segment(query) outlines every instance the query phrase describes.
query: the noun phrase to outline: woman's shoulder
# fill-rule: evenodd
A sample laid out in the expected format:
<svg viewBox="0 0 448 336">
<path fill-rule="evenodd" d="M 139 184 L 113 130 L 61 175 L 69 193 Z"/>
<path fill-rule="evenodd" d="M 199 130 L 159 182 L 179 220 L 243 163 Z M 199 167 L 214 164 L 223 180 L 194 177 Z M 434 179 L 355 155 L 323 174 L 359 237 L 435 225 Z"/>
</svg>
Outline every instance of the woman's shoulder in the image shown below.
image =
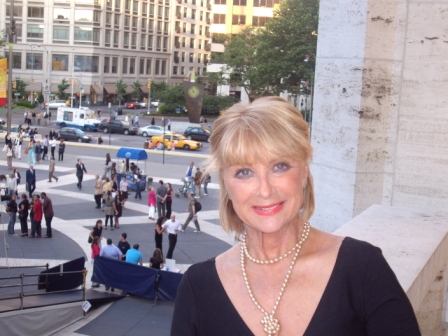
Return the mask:
<svg viewBox="0 0 448 336">
<path fill-rule="evenodd" d="M 193 287 L 195 286 L 201 286 L 206 283 L 214 282 L 219 279 L 217 276 L 215 258 L 194 264 L 188 268 L 188 269 L 185 273 Z"/>
</svg>

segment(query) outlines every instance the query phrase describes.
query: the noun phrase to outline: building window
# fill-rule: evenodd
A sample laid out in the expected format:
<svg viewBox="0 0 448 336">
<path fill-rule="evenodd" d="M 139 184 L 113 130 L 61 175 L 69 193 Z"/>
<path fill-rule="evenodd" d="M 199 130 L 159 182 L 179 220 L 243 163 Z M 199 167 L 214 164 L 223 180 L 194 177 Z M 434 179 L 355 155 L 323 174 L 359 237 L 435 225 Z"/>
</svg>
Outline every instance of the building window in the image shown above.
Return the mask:
<svg viewBox="0 0 448 336">
<path fill-rule="evenodd" d="M 218 24 L 225 24 L 225 22 L 226 14 L 214 14 L 213 19 L 214 20 L 213 23 Z"/>
<path fill-rule="evenodd" d="M 233 5 L 238 6 L 246 6 L 246 0 L 233 0 Z"/>
<path fill-rule="evenodd" d="M 145 31 L 147 28 L 147 21 L 146 19 L 142 19 L 141 22 L 141 29 Z"/>
<path fill-rule="evenodd" d="M 28 24 L 27 27 L 27 37 L 30 38 L 43 38 L 44 28 L 44 26 L 42 25 L 32 24 Z"/>
<path fill-rule="evenodd" d="M 177 75 L 178 73 L 178 66 L 173 66 L 173 75 Z"/>
<path fill-rule="evenodd" d="M 130 11 L 131 5 L 131 0 L 125 0 L 125 9 L 126 11 Z"/>
<path fill-rule="evenodd" d="M 119 36 L 120 32 L 118 31 L 114 31 L 114 47 L 118 47 L 119 41 Z"/>
<path fill-rule="evenodd" d="M 154 27 L 154 20 L 150 19 L 148 23 L 148 29 L 149 31 L 153 31 Z"/>
<path fill-rule="evenodd" d="M 69 39 L 69 27 L 65 26 L 53 26 L 53 40 L 64 40 L 68 41 Z"/>
<path fill-rule="evenodd" d="M 163 29 L 164 33 L 168 33 L 169 29 L 169 22 L 164 22 L 163 27 Z"/>
<path fill-rule="evenodd" d="M 28 18 L 44 18 L 44 8 L 42 7 L 28 7 Z"/>
<path fill-rule="evenodd" d="M 159 75 L 160 73 L 160 60 L 156 60 L 155 65 L 155 75 Z"/>
<path fill-rule="evenodd" d="M 67 55 L 53 54 L 52 57 L 52 70 L 55 71 L 68 71 L 68 68 L 69 56 Z"/>
<path fill-rule="evenodd" d="M 133 12 L 134 14 L 138 14 L 138 3 L 139 5 L 138 1 L 134 0 L 133 3 Z"/>
<path fill-rule="evenodd" d="M 147 16 L 148 10 L 148 4 L 144 3 L 142 3 L 142 16 Z"/>
<path fill-rule="evenodd" d="M 187 9 L 188 8 L 184 7 L 184 11 L 183 16 L 185 18 L 187 18 Z"/>
<path fill-rule="evenodd" d="M 151 75 L 152 71 L 152 61 L 151 59 L 147 59 L 146 64 L 146 73 L 147 75 Z"/>
<path fill-rule="evenodd" d="M 135 74 L 135 58 L 131 58 L 130 60 L 130 64 L 129 73 L 131 74 Z"/>
<path fill-rule="evenodd" d="M 181 68 L 181 75 L 185 75 L 185 68 L 183 65 Z"/>
<path fill-rule="evenodd" d="M 168 47 L 168 37 L 164 37 L 163 40 L 163 51 L 167 51 Z"/>
<path fill-rule="evenodd" d="M 126 58 L 123 58 L 122 63 L 122 72 L 123 74 L 127 74 L 128 70 L 128 58 L 124 57 Z"/>
<path fill-rule="evenodd" d="M 181 61 L 184 62 L 185 62 L 185 58 L 186 54 L 185 52 L 182 52 L 181 57 Z"/>
<path fill-rule="evenodd" d="M 110 57 L 105 57 L 104 60 L 104 73 L 109 73 L 110 69 Z"/>
<path fill-rule="evenodd" d="M 118 57 L 113 57 L 112 60 L 112 70 L 111 72 L 115 74 L 117 73 L 118 69 Z"/>
<path fill-rule="evenodd" d="M 203 18 L 204 18 L 203 13 L 205 12 L 201 11 L 200 10 L 200 15 L 199 19 L 200 21 L 204 21 Z"/>
<path fill-rule="evenodd" d="M 192 9 L 191 12 L 191 19 L 196 19 L 196 10 Z"/>
<path fill-rule="evenodd" d="M 106 30 L 105 33 L 105 42 L 106 44 L 110 44 L 111 42 L 111 32 L 110 30 Z"/>
<path fill-rule="evenodd" d="M 139 74 L 144 74 L 145 66 L 145 59 L 141 58 L 140 57 L 139 66 Z"/>
<path fill-rule="evenodd" d="M 42 70 L 43 68 L 43 54 L 41 53 L 27 53 L 26 56 L 26 69 L 29 70 Z"/>
<path fill-rule="evenodd" d="M 166 64 L 167 64 L 166 60 L 162 60 L 161 63 L 161 75 L 166 75 Z"/>
<path fill-rule="evenodd" d="M 199 54 L 198 55 L 197 59 L 198 63 L 201 63 L 201 56 L 203 55 Z"/>
<path fill-rule="evenodd" d="M 130 27 L 130 23 L 131 19 L 130 16 L 126 15 L 125 16 L 124 24 L 125 28 L 126 28 Z"/>
<path fill-rule="evenodd" d="M 191 32 L 191 34 L 195 34 L 196 26 L 195 24 L 191 24 L 190 34 Z"/>
<path fill-rule="evenodd" d="M 163 19 L 163 8 L 164 7 L 160 6 L 158 8 L 158 17 L 159 19 Z"/>
<path fill-rule="evenodd" d="M 128 48 L 129 46 L 129 33 L 127 32 L 124 33 L 123 47 Z"/>
<path fill-rule="evenodd" d="M 53 19 L 56 20 L 69 20 L 70 18 L 70 9 L 68 8 L 54 8 L 53 15 Z M 16 6 L 15 8 L 17 8 Z"/>
<path fill-rule="evenodd" d="M 170 10 L 169 12 L 170 8 L 169 7 L 165 7 L 164 18 L 165 20 L 169 20 L 169 14 Z"/>
<path fill-rule="evenodd" d="M 108 13 L 110 12 L 106 13 L 106 24 L 109 25 L 112 23 L 112 13 Z"/>
<path fill-rule="evenodd" d="M 191 53 L 189 55 L 189 61 L 190 63 L 194 62 L 194 55 L 195 54 Z"/>
<path fill-rule="evenodd" d="M 274 3 L 274 0 L 254 0 L 254 7 L 265 7 L 272 8 Z"/>
<path fill-rule="evenodd" d="M 146 35 L 142 34 L 140 37 L 140 47 L 143 51 L 146 47 Z"/>
<path fill-rule="evenodd" d="M 133 17 L 132 20 L 132 28 L 135 28 L 136 30 L 138 23 L 138 17 Z"/>
<path fill-rule="evenodd" d="M 199 26 L 199 30 L 198 34 L 201 35 L 203 34 L 203 26 L 201 25 Z"/>
<path fill-rule="evenodd" d="M 194 48 L 195 46 L 195 39 L 192 38 L 190 41 L 190 48 Z"/>
<path fill-rule="evenodd" d="M 75 21 L 90 23 L 93 22 L 100 22 L 101 13 L 100 11 L 81 9 L 75 9 Z"/>
<path fill-rule="evenodd" d="M 268 17 L 253 16 L 253 21 L 252 25 L 255 26 L 265 26 L 265 24 L 272 18 Z"/>
<path fill-rule="evenodd" d="M 120 10 L 121 6 L 121 1 L 119 0 L 115 0 L 115 8 L 116 10 Z"/>
<path fill-rule="evenodd" d="M 77 71 L 87 72 L 98 73 L 99 60 L 99 56 L 85 56 L 75 55 L 74 60 L 74 70 Z"/>
<path fill-rule="evenodd" d="M 119 28 L 120 24 L 120 14 L 115 13 L 114 20 L 114 24 L 116 28 Z"/>
<path fill-rule="evenodd" d="M 162 32 L 162 28 L 163 22 L 161 21 L 157 21 L 157 29 L 158 33 L 161 33 Z"/>
<path fill-rule="evenodd" d="M 22 54 L 21 52 L 14 52 L 13 55 L 13 63 L 12 65 L 13 69 L 21 69 L 22 57 L 21 58 Z M 6 53 L 6 57 L 9 57 L 9 53 Z"/>
<path fill-rule="evenodd" d="M 182 37 L 182 47 L 185 48 L 186 46 L 186 37 Z"/>
<path fill-rule="evenodd" d="M 135 49 L 137 45 L 137 35 L 136 33 L 132 33 L 131 38 L 131 47 Z"/>
<path fill-rule="evenodd" d="M 156 45 L 156 50 L 159 51 L 161 50 L 161 46 L 162 42 L 161 36 L 157 36 Z"/>
<path fill-rule="evenodd" d="M 245 24 L 246 22 L 246 16 L 244 15 L 233 15 L 232 18 L 232 24 L 235 25 Z"/>
<path fill-rule="evenodd" d="M 153 19 L 155 12 L 155 5 L 151 4 L 150 3 L 149 7 L 150 5 L 149 10 L 150 8 L 149 13 L 150 17 L 152 17 Z"/>
<path fill-rule="evenodd" d="M 226 5 L 224 4 L 226 4 L 226 0 L 214 0 L 214 4 Z"/>
<path fill-rule="evenodd" d="M 74 32 L 74 39 L 75 41 L 86 42 L 99 42 L 99 35 L 100 30 L 96 28 L 86 27 L 76 27 L 75 25 Z"/>
</svg>

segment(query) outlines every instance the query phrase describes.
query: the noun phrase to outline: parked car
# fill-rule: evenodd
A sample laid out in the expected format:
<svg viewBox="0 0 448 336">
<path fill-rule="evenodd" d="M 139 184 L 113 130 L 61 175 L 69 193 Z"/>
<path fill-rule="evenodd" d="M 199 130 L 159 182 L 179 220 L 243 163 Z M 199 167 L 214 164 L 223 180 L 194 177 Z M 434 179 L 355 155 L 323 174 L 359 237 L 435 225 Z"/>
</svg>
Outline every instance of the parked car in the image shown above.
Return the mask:
<svg viewBox="0 0 448 336">
<path fill-rule="evenodd" d="M 57 109 L 59 107 L 67 107 L 66 101 L 62 100 L 53 100 L 48 103 L 49 109 Z"/>
<path fill-rule="evenodd" d="M 159 101 L 151 101 L 151 107 L 158 107 L 159 105 Z"/>
<path fill-rule="evenodd" d="M 209 139 L 211 135 L 211 133 L 209 130 L 201 128 L 202 127 L 189 127 L 185 130 L 184 135 L 190 140 L 194 140 L 205 141 L 209 142 Z"/>
<path fill-rule="evenodd" d="M 138 102 L 141 108 L 143 108 L 147 107 L 147 102 Z"/>
<path fill-rule="evenodd" d="M 140 109 L 140 104 L 137 102 L 129 102 L 125 104 L 125 108 L 130 109 Z"/>
<path fill-rule="evenodd" d="M 106 134 L 110 132 L 113 133 L 119 133 L 127 135 L 132 134 L 137 134 L 137 128 L 118 120 L 112 119 L 107 118 L 102 120 L 99 127 L 99 130 Z"/>
<path fill-rule="evenodd" d="M 0 125 L 5 125 L 6 123 L 6 121 L 2 118 L 0 118 Z"/>
<path fill-rule="evenodd" d="M 164 143 L 165 147 L 170 149 L 173 142 L 175 143 L 175 148 L 177 149 L 192 150 L 196 150 L 202 147 L 202 143 L 190 140 L 189 140 L 181 134 L 174 133 L 172 134 L 166 134 L 164 138 L 166 139 L 163 143 Z M 158 144 L 162 142 L 162 135 L 160 136 L 153 136 L 151 140 L 153 144 L 157 146 Z"/>
<path fill-rule="evenodd" d="M 165 132 L 163 128 L 164 127 L 152 125 L 147 125 L 149 126 L 141 127 L 139 128 L 137 134 L 141 135 L 145 137 L 159 136 L 163 134 L 163 133 L 167 134 L 171 134 L 173 132 L 165 130 Z"/>
<path fill-rule="evenodd" d="M 59 135 L 58 139 L 63 139 L 66 141 L 90 142 L 92 141 L 92 137 L 91 136 L 86 134 L 81 130 L 76 128 L 68 127 L 64 127 L 59 130 Z"/>
</svg>

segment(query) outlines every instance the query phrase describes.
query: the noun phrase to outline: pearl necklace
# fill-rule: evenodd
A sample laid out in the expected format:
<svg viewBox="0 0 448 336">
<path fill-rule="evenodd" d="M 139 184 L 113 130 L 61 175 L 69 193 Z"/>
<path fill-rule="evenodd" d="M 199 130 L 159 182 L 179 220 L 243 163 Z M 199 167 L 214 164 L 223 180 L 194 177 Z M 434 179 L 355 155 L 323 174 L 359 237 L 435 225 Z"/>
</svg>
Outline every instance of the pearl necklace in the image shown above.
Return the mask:
<svg viewBox="0 0 448 336">
<path fill-rule="evenodd" d="M 246 241 L 246 235 L 248 234 L 244 234 L 242 238 L 241 245 L 244 250 L 244 253 L 248 259 L 255 263 L 260 264 L 272 264 L 282 260 L 287 257 L 294 251 L 298 249 L 300 250 L 302 243 L 303 245 L 304 239 L 304 232 L 310 230 L 310 226 L 309 222 L 305 222 L 307 223 L 304 223 L 304 227 L 301 238 L 297 244 L 293 246 L 290 250 L 285 253 L 277 258 L 276 258 L 269 260 L 258 260 L 251 256 L 247 248 Z"/>
<path fill-rule="evenodd" d="M 263 324 L 264 330 L 268 336 L 274 336 L 279 334 L 280 328 L 280 324 L 278 320 L 274 316 L 274 315 L 279 304 L 287 284 L 300 251 L 303 244 L 306 240 L 310 232 L 310 225 L 307 221 L 303 228 L 301 238 L 298 244 L 294 246 L 295 248 L 295 252 L 293 258 L 289 267 L 278 296 L 271 313 L 270 314 L 264 309 L 261 306 L 256 299 L 250 287 L 249 281 L 246 273 L 245 264 L 245 255 L 246 255 L 244 246 L 241 243 L 241 265 L 243 276 L 244 281 L 250 297 L 255 306 L 261 311 L 264 315 L 260 322 Z M 291 249 L 288 255 L 293 251 Z"/>
</svg>

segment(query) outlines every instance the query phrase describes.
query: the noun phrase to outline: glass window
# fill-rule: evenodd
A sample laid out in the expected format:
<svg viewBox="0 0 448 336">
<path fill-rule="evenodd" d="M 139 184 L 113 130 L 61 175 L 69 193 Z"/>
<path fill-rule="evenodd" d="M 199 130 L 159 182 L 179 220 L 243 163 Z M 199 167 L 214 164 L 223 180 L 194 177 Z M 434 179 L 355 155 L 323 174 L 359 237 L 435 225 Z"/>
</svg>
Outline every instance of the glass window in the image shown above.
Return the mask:
<svg viewBox="0 0 448 336">
<path fill-rule="evenodd" d="M 145 59 L 141 58 L 140 57 L 139 66 L 139 74 L 144 74 L 145 66 Z"/>
<path fill-rule="evenodd" d="M 86 22 L 100 22 L 100 16 L 101 12 L 92 10 L 84 9 L 75 9 L 75 21 Z"/>
<path fill-rule="evenodd" d="M 27 51 L 26 58 L 26 63 L 27 61 L 26 69 L 31 70 L 42 70 L 43 68 L 43 54 L 34 52 L 35 53 L 28 53 Z"/>
<path fill-rule="evenodd" d="M 165 12 L 164 18 L 165 20 L 169 20 L 169 12 L 170 8 L 169 7 L 165 7 L 165 11 L 164 14 Z"/>
<path fill-rule="evenodd" d="M 168 48 L 168 37 L 164 37 L 163 40 L 163 49 L 165 52 Z"/>
<path fill-rule="evenodd" d="M 110 57 L 105 57 L 104 60 L 104 73 L 109 73 L 110 69 Z"/>
<path fill-rule="evenodd" d="M 74 32 L 74 39 L 75 41 L 88 42 L 99 42 L 99 38 L 100 30 L 96 28 L 88 27 L 76 27 L 75 25 Z"/>
<path fill-rule="evenodd" d="M 166 62 L 167 64 L 166 60 L 162 60 L 161 63 L 161 75 L 166 75 Z"/>
<path fill-rule="evenodd" d="M 42 7 L 28 7 L 28 18 L 44 18 L 44 8 Z"/>
<path fill-rule="evenodd" d="M 125 10 L 130 11 L 131 5 L 131 0 L 125 0 Z"/>
<path fill-rule="evenodd" d="M 162 42 L 161 36 L 157 36 L 156 44 L 156 48 L 159 52 L 160 51 Z"/>
<path fill-rule="evenodd" d="M 112 22 L 112 13 L 108 13 L 110 12 L 106 13 L 106 24 L 110 25 Z"/>
<path fill-rule="evenodd" d="M 133 17 L 132 20 L 132 28 L 137 28 L 138 21 L 138 17 Z"/>
<path fill-rule="evenodd" d="M 185 68 L 183 65 L 181 68 L 181 75 L 184 75 L 185 73 Z"/>
<path fill-rule="evenodd" d="M 246 22 L 246 16 L 244 15 L 233 15 L 232 18 L 232 24 L 235 25 L 245 24 Z"/>
<path fill-rule="evenodd" d="M 142 19 L 141 22 L 141 28 L 142 30 L 146 30 L 147 28 L 147 21 L 146 19 Z"/>
<path fill-rule="evenodd" d="M 129 73 L 131 74 L 135 74 L 135 58 L 131 58 L 130 61 Z"/>
<path fill-rule="evenodd" d="M 67 26 L 53 26 L 53 40 L 69 40 L 69 27 Z"/>
<path fill-rule="evenodd" d="M 147 75 L 151 75 L 152 71 L 152 61 L 151 59 L 147 59 L 146 62 L 146 73 Z"/>
<path fill-rule="evenodd" d="M 98 71 L 99 60 L 99 56 L 87 56 L 75 55 L 74 60 L 74 71 L 78 71 L 87 72 L 97 73 Z"/>
<path fill-rule="evenodd" d="M 218 24 L 225 24 L 225 19 L 226 15 L 224 14 L 214 14 L 213 17 L 213 23 Z"/>
<path fill-rule="evenodd" d="M 123 46 L 126 47 L 130 46 L 129 45 L 129 34 L 130 33 L 126 32 L 124 34 Z"/>
<path fill-rule="evenodd" d="M 153 46 L 153 35 L 148 35 L 148 50 L 152 50 Z"/>
<path fill-rule="evenodd" d="M 69 57 L 68 55 L 54 54 L 52 56 L 52 70 L 55 71 L 68 71 Z"/>
<path fill-rule="evenodd" d="M 195 24 L 191 24 L 190 34 L 191 32 L 191 34 L 195 34 L 196 25 Z"/>
<path fill-rule="evenodd" d="M 173 75 L 177 75 L 178 73 L 178 66 L 173 66 Z"/>
<path fill-rule="evenodd" d="M 158 17 L 159 19 L 163 19 L 163 8 L 164 7 L 160 6 L 158 8 Z"/>
<path fill-rule="evenodd" d="M 142 15 L 145 16 L 147 15 L 148 11 L 148 4 L 144 3 L 142 3 Z"/>
<path fill-rule="evenodd" d="M 191 62 L 191 64 L 194 60 L 194 55 L 195 54 L 191 53 L 189 55 L 189 62 Z"/>
<path fill-rule="evenodd" d="M 119 10 L 121 7 L 121 0 L 115 0 L 115 9 Z"/>
<path fill-rule="evenodd" d="M 233 0 L 233 5 L 238 6 L 246 6 L 246 0 Z"/>
<path fill-rule="evenodd" d="M 203 55 L 199 54 L 198 55 L 197 59 L 198 63 L 201 63 L 201 56 Z"/>
<path fill-rule="evenodd" d="M 162 32 L 162 28 L 163 22 L 161 21 L 157 21 L 157 30 L 158 32 Z"/>
<path fill-rule="evenodd" d="M 124 57 L 126 58 L 123 58 L 122 63 L 122 72 L 123 74 L 127 74 L 128 70 L 128 58 Z"/>
<path fill-rule="evenodd" d="M 153 31 L 154 27 L 154 20 L 150 19 L 148 23 L 148 29 L 151 31 Z"/>
<path fill-rule="evenodd" d="M 32 24 L 28 24 L 27 27 L 27 37 L 30 38 L 43 38 L 44 28 L 44 26 L 42 25 Z"/>
<path fill-rule="evenodd" d="M 115 14 L 114 19 L 114 25 L 118 27 L 119 27 L 120 23 L 120 14 Z"/>
<path fill-rule="evenodd" d="M 190 41 L 190 48 L 194 48 L 195 46 L 195 39 L 192 38 Z"/>
<path fill-rule="evenodd" d="M 139 2 L 135 0 L 133 2 L 133 12 L 134 14 L 138 14 L 138 8 Z"/>
<path fill-rule="evenodd" d="M 129 15 L 127 15 L 125 16 L 124 25 L 125 27 L 129 27 L 130 25 L 130 21 L 131 19 Z"/>
<path fill-rule="evenodd" d="M 191 17 L 192 19 L 196 19 L 196 10 L 192 9 L 191 13 Z"/>
<path fill-rule="evenodd" d="M 164 33 L 168 33 L 169 27 L 169 22 L 164 22 L 163 25 L 163 29 Z"/>
<path fill-rule="evenodd" d="M 114 46 L 118 46 L 119 41 L 119 37 L 120 33 L 119 31 L 114 31 Z"/>
<path fill-rule="evenodd" d="M 137 43 L 137 35 L 136 33 L 132 33 L 131 38 L 131 45 L 134 49 L 136 47 Z"/>
<path fill-rule="evenodd" d="M 22 53 L 20 52 L 13 52 L 13 63 L 12 65 L 13 69 L 21 69 L 21 64 L 22 60 L 21 59 Z M 6 58 L 8 59 L 9 57 L 9 53 L 6 53 Z"/>
<path fill-rule="evenodd" d="M 105 42 L 106 44 L 110 44 L 111 42 L 111 32 L 110 30 L 106 30 L 105 33 Z"/>
<path fill-rule="evenodd" d="M 145 49 L 146 47 L 146 35 L 144 34 L 143 33 L 140 37 L 140 45 L 141 49 Z"/>
<path fill-rule="evenodd" d="M 269 17 L 253 16 L 253 21 L 252 25 L 255 26 L 265 26 L 266 24 L 271 18 Z"/>
<path fill-rule="evenodd" d="M 160 73 L 160 60 L 156 60 L 155 65 L 155 75 L 159 75 Z"/>
<path fill-rule="evenodd" d="M 149 13 L 150 17 L 154 17 L 155 11 L 155 6 L 154 4 L 150 4 L 149 7 Z"/>
<path fill-rule="evenodd" d="M 118 65 L 118 57 L 113 57 L 112 60 L 112 73 L 117 73 Z"/>
<path fill-rule="evenodd" d="M 226 4 L 226 0 L 214 0 L 214 4 L 218 4 L 225 5 Z"/>
<path fill-rule="evenodd" d="M 53 14 L 53 18 L 56 20 L 69 20 L 70 16 L 70 9 L 68 8 L 54 8 Z"/>
</svg>

